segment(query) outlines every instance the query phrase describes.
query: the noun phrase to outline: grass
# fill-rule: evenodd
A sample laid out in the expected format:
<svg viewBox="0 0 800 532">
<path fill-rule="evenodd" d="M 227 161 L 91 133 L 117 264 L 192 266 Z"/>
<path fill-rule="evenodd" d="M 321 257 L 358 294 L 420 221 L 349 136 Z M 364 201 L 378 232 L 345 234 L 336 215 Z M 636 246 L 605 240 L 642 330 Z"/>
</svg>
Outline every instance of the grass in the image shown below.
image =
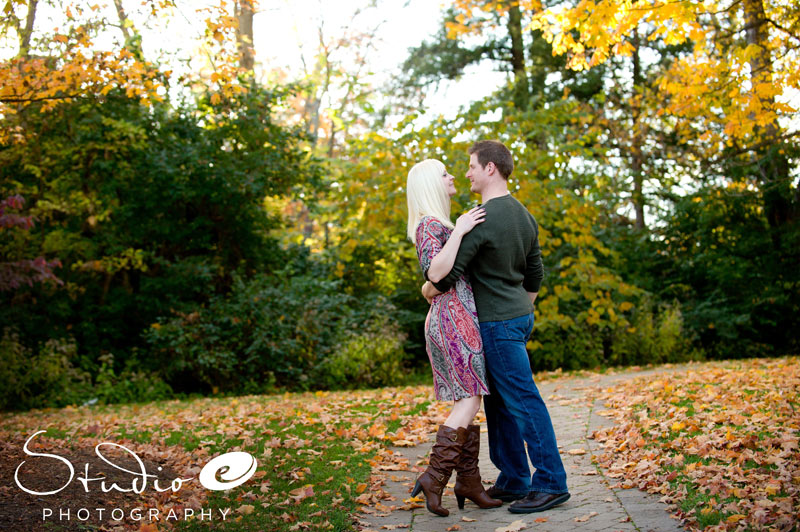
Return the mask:
<svg viewBox="0 0 800 532">
<path fill-rule="evenodd" d="M 195 518 L 172 521 L 177 530 L 216 530 L 222 526 L 219 510 L 230 509 L 224 523 L 224 530 L 350 530 L 362 496 L 369 490 L 372 465 L 378 451 L 395 439 L 414 438 L 409 420 L 429 409 L 432 392 L 430 387 L 405 387 L 352 392 L 327 392 L 163 401 L 131 405 L 106 405 L 41 410 L 4 416 L 0 422 L 0 434 L 26 434 L 47 427 L 47 437 L 81 446 L 81 438 L 90 437 L 116 443 L 131 441 L 172 455 L 179 449 L 184 462 L 204 465 L 214 456 L 233 451 L 246 451 L 257 459 L 258 467 L 254 476 L 242 485 L 227 491 L 201 490 L 207 497 L 201 506 L 206 513 L 211 509 L 212 521 Z M 175 468 L 175 473 L 184 478 L 192 477 Z"/>
</svg>

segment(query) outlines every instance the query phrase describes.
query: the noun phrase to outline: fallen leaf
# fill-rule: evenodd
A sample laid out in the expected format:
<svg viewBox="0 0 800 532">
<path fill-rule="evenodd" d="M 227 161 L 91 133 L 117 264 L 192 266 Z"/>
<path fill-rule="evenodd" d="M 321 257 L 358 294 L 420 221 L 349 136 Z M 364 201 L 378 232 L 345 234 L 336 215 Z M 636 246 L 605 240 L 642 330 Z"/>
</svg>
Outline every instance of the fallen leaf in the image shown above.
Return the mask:
<svg viewBox="0 0 800 532">
<path fill-rule="evenodd" d="M 589 520 L 591 518 L 599 514 L 598 513 L 598 512 L 593 511 L 588 514 L 586 514 L 582 516 L 574 518 L 575 523 L 576 522 L 585 522 Z"/>
<path fill-rule="evenodd" d="M 577 449 L 572 449 L 568 451 L 568 454 L 573 455 L 585 455 L 587 451 L 585 449 L 581 448 L 575 448 Z"/>
<path fill-rule="evenodd" d="M 236 511 L 241 514 L 246 515 L 252 514 L 254 510 L 254 506 L 252 505 L 241 505 Z"/>
<path fill-rule="evenodd" d="M 517 520 L 505 527 L 500 527 L 495 529 L 495 532 L 518 532 L 528 527 L 523 520 Z"/>
<path fill-rule="evenodd" d="M 685 428 L 686 424 L 682 422 L 676 422 L 672 424 L 671 429 L 673 431 L 679 431 Z"/>
</svg>

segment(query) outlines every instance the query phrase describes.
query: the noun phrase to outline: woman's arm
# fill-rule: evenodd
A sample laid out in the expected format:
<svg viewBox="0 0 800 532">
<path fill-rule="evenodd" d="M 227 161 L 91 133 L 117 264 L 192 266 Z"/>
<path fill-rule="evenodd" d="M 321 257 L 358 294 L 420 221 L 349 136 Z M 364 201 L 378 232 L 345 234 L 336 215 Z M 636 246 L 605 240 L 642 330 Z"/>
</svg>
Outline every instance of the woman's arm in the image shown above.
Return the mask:
<svg viewBox="0 0 800 532">
<path fill-rule="evenodd" d="M 472 230 L 475 226 L 484 221 L 485 211 L 482 207 L 475 207 L 458 218 L 454 230 L 440 252 L 432 259 L 431 264 L 427 272 L 427 276 L 430 281 L 435 283 L 446 277 L 452 268 L 460 246 L 463 236 Z"/>
<path fill-rule="evenodd" d="M 423 296 L 427 300 L 429 304 L 432 304 L 434 297 L 438 295 L 442 294 L 442 292 L 438 291 L 433 285 L 430 281 L 426 281 L 422 287 L 421 292 Z"/>
</svg>

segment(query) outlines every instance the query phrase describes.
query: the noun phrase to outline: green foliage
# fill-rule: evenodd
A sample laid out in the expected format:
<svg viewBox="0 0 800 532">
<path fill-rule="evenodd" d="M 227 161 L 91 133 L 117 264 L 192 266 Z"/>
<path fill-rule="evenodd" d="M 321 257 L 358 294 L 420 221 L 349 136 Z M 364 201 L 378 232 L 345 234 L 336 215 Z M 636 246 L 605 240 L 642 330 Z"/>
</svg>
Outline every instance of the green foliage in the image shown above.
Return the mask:
<svg viewBox="0 0 800 532">
<path fill-rule="evenodd" d="M 472 48 L 457 40 L 448 37 L 445 22 L 452 19 L 452 13 L 448 13 L 436 35 L 429 41 L 424 41 L 418 46 L 409 50 L 409 56 L 404 62 L 401 69 L 403 78 L 401 84 L 407 86 L 423 86 L 436 83 L 446 79 L 455 80 L 461 77 L 467 67 L 479 63 L 484 59 L 491 58 L 499 54 L 499 50 L 504 43 L 489 39 Z"/>
<path fill-rule="evenodd" d="M 399 384 L 405 380 L 404 362 L 406 355 L 403 346 L 404 336 L 397 324 L 393 322 L 384 314 L 377 314 L 369 322 L 363 323 L 358 331 L 346 331 L 341 334 L 338 348 L 334 351 L 317 366 L 313 380 L 317 386 L 327 389 L 353 389 L 395 385 Z"/>
<path fill-rule="evenodd" d="M 49 339 L 35 353 L 21 342 L 19 333 L 11 327 L 5 327 L 0 342 L 0 409 L 27 409 L 32 407 L 45 406 L 57 407 L 79 403 L 91 396 L 91 378 L 89 373 L 74 367 L 72 363 L 76 354 L 76 343 L 71 339 Z"/>
<path fill-rule="evenodd" d="M 384 385 L 400 380 L 404 353 L 402 349 L 403 335 L 390 320 L 394 308 L 380 296 L 355 298 L 344 293 L 340 282 L 309 275 L 258 275 L 249 280 L 235 276 L 230 294 L 211 297 L 207 306 L 159 320 L 150 327 L 145 335 L 154 357 L 163 368 L 168 380 L 180 388 L 189 388 L 196 382 L 202 383 L 207 391 L 230 391 L 245 388 L 251 391 L 271 392 L 275 388 L 301 390 L 329 387 Z M 369 353 L 364 350 L 365 345 L 372 345 L 374 350 Z"/>
<path fill-rule="evenodd" d="M 109 354 L 101 356 L 101 366 L 93 371 L 87 371 L 76 367 L 75 362 L 79 359 L 77 342 L 72 338 L 49 339 L 35 351 L 22 344 L 19 332 L 6 327 L 0 340 L 0 409 L 7 410 L 40 407 L 60 407 L 92 401 L 107 403 L 159 400 L 172 396 L 172 389 L 156 375 L 140 370 L 135 358 L 129 359 L 123 371 L 116 373 L 113 366 L 113 356 Z"/>
<path fill-rule="evenodd" d="M 660 309 L 655 309 L 651 299 L 647 298 L 643 300 L 641 305 L 632 310 L 631 326 L 624 334 L 616 334 L 612 348 L 613 355 L 609 365 L 625 365 L 671 363 L 702 359 L 701 355 L 692 345 L 691 331 L 685 326 L 683 316 L 678 302 L 662 305 Z"/>
<path fill-rule="evenodd" d="M 102 403 L 112 403 L 143 402 L 159 400 L 170 398 L 173 394 L 171 387 L 155 374 L 140 370 L 140 364 L 136 356 L 127 359 L 124 368 L 118 374 L 114 369 L 114 358 L 112 354 L 108 353 L 100 356 L 101 366 L 97 372 L 92 397 Z"/>
<path fill-rule="evenodd" d="M 674 210 L 667 219 L 667 223 L 648 238 L 620 235 L 616 246 L 626 256 L 619 266 L 662 301 L 679 300 L 688 335 L 713 358 L 729 358 L 793 352 L 798 349 L 795 327 L 797 313 L 800 309 L 800 272 L 796 267 L 800 241 L 798 229 L 789 226 L 784 229 L 780 245 L 776 246 L 763 213 L 759 194 L 743 184 L 732 183 L 724 186 L 708 186 L 692 194 L 674 198 Z"/>
<path fill-rule="evenodd" d="M 280 105 L 285 93 L 255 87 L 249 93 L 213 105 L 203 99 L 194 107 L 147 106 L 111 92 L 104 101 L 87 99 L 61 105 L 49 113 L 39 113 L 31 107 L 19 120 L 24 120 L 25 140 L 0 146 L 0 193 L 24 193 L 37 224 L 36 230 L 19 234 L 2 248 L 4 257 L 47 255 L 59 258 L 64 267 L 57 273 L 66 282 L 63 291 L 40 285 L 13 292 L 10 305 L 0 306 L 0 322 L 17 327 L 22 342 L 34 350 L 49 339 L 72 335 L 83 358 L 78 365 L 87 371 L 100 366 L 99 358 L 104 351 L 114 353 L 122 367 L 140 343 L 141 331 L 163 315 L 200 306 L 211 294 L 227 292 L 234 272 L 271 271 L 284 261 L 283 252 L 269 232 L 280 225 L 279 215 L 264 207 L 264 195 L 294 195 L 319 186 L 321 171 L 301 145 L 305 137 L 299 131 L 271 123 L 271 108 Z"/>
</svg>

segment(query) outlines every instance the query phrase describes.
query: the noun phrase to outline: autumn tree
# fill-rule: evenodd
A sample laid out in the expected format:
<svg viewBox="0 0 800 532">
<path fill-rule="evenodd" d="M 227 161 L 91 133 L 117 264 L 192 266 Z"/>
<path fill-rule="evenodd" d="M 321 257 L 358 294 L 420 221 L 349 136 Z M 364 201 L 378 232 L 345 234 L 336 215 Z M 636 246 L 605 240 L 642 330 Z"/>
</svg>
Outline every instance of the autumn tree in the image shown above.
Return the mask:
<svg viewBox="0 0 800 532">
<path fill-rule="evenodd" d="M 750 0 L 744 2 L 664 3 L 641 0 L 630 5 L 603 1 L 587 9 L 587 2 L 536 11 L 531 27 L 542 29 L 557 54 L 569 54 L 569 67 L 580 70 L 602 64 L 614 56 L 630 56 L 637 50 L 631 40 L 641 26 L 652 29 L 648 39 L 662 38 L 666 44 L 690 45 L 659 77 L 658 90 L 667 97 L 659 113 L 677 120 L 679 137 L 711 164 L 707 169 L 724 175 L 729 165 L 751 164 L 751 182 L 762 190 L 764 212 L 770 226 L 772 239 L 777 248 L 781 247 L 781 235 L 796 218 L 799 206 L 798 187 L 793 183 L 787 141 L 797 133 L 790 127 L 780 123 L 797 111 L 786 100 L 786 94 L 799 88 L 800 10 L 782 2 Z"/>
<path fill-rule="evenodd" d="M 65 27 L 37 38 L 34 34 L 37 11 L 43 4 L 36 0 L 28 2 L 22 1 L 9 1 L 5 5 L 2 30 L 4 36 L 17 35 L 18 51 L 15 57 L 0 64 L 0 112 L 7 117 L 22 111 L 30 104 L 39 103 L 42 112 L 51 109 L 60 102 L 91 94 L 102 95 L 115 88 L 122 88 L 131 96 L 159 99 L 158 89 L 162 84 L 155 70 L 143 63 L 127 18 L 119 1 L 117 5 L 121 26 L 130 38 L 130 47 L 113 50 L 96 50 L 92 41 L 100 22 L 96 12 L 99 7 L 88 8 L 76 3 L 63 6 L 67 22 Z M 6 139 L 14 133 L 6 126 L 0 139 Z"/>
<path fill-rule="evenodd" d="M 196 12 L 196 5 L 159 2 L 144 5 L 123 1 L 93 8 L 78 2 L 63 6 L 63 25 L 52 32 L 34 22 L 37 10 L 50 5 L 42 1 L 8 3 L 3 36 L 17 38 L 16 28 L 31 28 L 31 34 L 19 34 L 19 53 L 0 64 L 0 132 L 0 198 L 25 196 L 26 215 L 37 220 L 33 231 L 0 229 L 8 238 L 2 245 L 3 280 L 13 266 L 17 285 L 21 266 L 44 278 L 55 264 L 39 261 L 20 263 L 31 257 L 58 257 L 64 267 L 57 272 L 64 284 L 55 289 L 35 283 L 15 289 L 11 306 L 0 307 L 0 321 L 16 331 L 11 336 L 23 352 L 42 350 L 50 339 L 63 339 L 73 348 L 63 356 L 96 375 L 110 352 L 116 355 L 114 372 L 139 359 L 136 351 L 143 348 L 142 332 L 158 319 L 201 307 L 213 293 L 223 297 L 230 291 L 234 276 L 245 278 L 257 271 L 268 274 L 286 263 L 284 251 L 271 233 L 281 222 L 264 198 L 315 194 L 320 181 L 320 167 L 306 150 L 303 132 L 275 121 L 288 96 L 284 88 L 262 88 L 241 77 L 234 4 L 222 1 Z M 158 63 L 142 56 L 142 24 L 167 24 L 175 9 L 191 9 L 204 20 L 201 48 L 206 69 L 175 77 Z M 11 222 L 19 200 L 3 205 L 3 223 Z M 177 88 L 185 97 L 179 104 L 166 99 L 166 87 Z M 150 10 L 143 19 L 142 6 Z"/>
<path fill-rule="evenodd" d="M 375 155 L 404 154 L 387 167 L 362 152 L 360 161 L 369 160 L 369 182 L 363 194 L 382 194 L 382 204 L 394 204 L 392 218 L 371 220 L 379 228 L 402 217 L 402 170 L 418 158 L 448 156 L 447 165 L 459 163 L 449 149 L 432 149 L 428 136 L 451 138 L 498 138 L 508 143 L 518 158 L 519 193 L 532 204 L 544 203 L 567 219 L 554 221 L 542 213 L 543 228 L 556 231 L 547 264 L 557 293 L 542 294 L 539 321 L 543 344 L 537 347 L 537 357 L 551 357 L 552 364 L 559 364 L 558 345 L 585 346 L 588 361 L 599 346 L 605 360 L 633 360 L 632 345 L 647 345 L 648 323 L 694 338 L 716 355 L 728 350 L 738 331 L 752 352 L 765 348 L 764 339 L 788 324 L 769 308 L 753 306 L 759 292 L 776 285 L 776 291 L 792 294 L 798 278 L 785 268 L 798 258 L 792 250 L 796 232 L 786 227 L 779 232 L 784 241 L 761 258 L 776 267 L 765 268 L 759 257 L 739 258 L 740 267 L 763 273 L 738 298 L 729 292 L 741 273 L 720 243 L 723 239 L 738 250 L 763 249 L 753 240 L 770 231 L 746 234 L 758 207 L 743 209 L 746 225 L 736 226 L 739 216 L 724 211 L 725 198 L 752 182 L 753 163 L 762 160 L 742 140 L 725 132 L 724 107 L 697 95 L 678 103 L 679 96 L 664 87 L 679 72 L 696 77 L 694 83 L 680 81 L 681 86 L 697 92 L 704 77 L 715 79 L 707 69 L 701 76 L 682 66 L 696 52 L 694 39 L 676 40 L 671 28 L 683 25 L 685 19 L 666 17 L 657 24 L 642 17 L 627 22 L 622 33 L 614 30 L 620 16 L 609 10 L 627 10 L 616 3 L 565 2 L 547 7 L 534 2 L 491 2 L 467 0 L 454 2 L 445 15 L 443 30 L 432 39 L 413 50 L 405 66 L 412 97 L 418 98 L 425 85 L 459 77 L 469 64 L 508 71 L 508 84 L 483 101 L 464 108 L 451 128 L 428 114 L 429 128 L 410 116 L 385 143 L 371 136 Z M 689 210 L 685 196 L 690 189 L 699 192 L 689 201 L 709 201 L 709 217 L 696 218 L 695 233 L 680 234 L 691 225 L 678 223 Z M 733 27 L 724 20 L 708 27 L 707 41 L 732 55 L 738 41 L 724 34 Z M 557 21 L 572 16 L 594 17 L 591 27 L 577 24 L 559 31 Z M 605 56 L 579 39 L 613 39 Z M 353 214 L 370 221 L 369 201 L 355 203 Z M 787 313 L 796 306 L 797 297 L 778 298 Z M 562 233 L 576 224 L 589 228 L 579 236 Z M 595 58 L 591 68 L 578 68 L 580 56 Z M 781 148 L 790 160 L 797 147 L 785 142 Z M 747 90 L 749 80 L 742 78 L 733 91 Z M 502 110 L 499 122 L 482 113 Z M 777 350 L 792 344 L 774 336 Z M 352 194 L 358 195 L 364 180 L 353 184 Z M 731 185 L 729 191 L 714 188 L 719 183 Z M 574 43 L 574 56 L 562 53 Z M 532 186 L 536 193 L 528 197 L 525 186 Z M 693 7 L 681 4 L 680 11 L 692 12 Z M 691 269 L 702 259 L 702 271 Z M 563 283 L 551 274 L 567 275 Z M 791 131 L 781 137 L 790 141 Z"/>
<path fill-rule="evenodd" d="M 798 200 L 796 124 L 791 118 L 796 112 L 788 96 L 798 89 L 800 33 L 797 8 L 784 3 L 758 0 L 743 2 L 680 3 L 636 2 L 561 3 L 548 10 L 532 3 L 533 28 L 541 29 L 557 54 L 567 55 L 569 68 L 587 70 L 628 57 L 636 62 L 642 35 L 675 48 L 675 56 L 658 70 L 652 84 L 657 99 L 640 107 L 671 125 L 677 148 L 683 153 L 671 173 L 679 178 L 680 189 L 661 191 L 661 197 L 667 204 L 656 237 L 648 242 L 658 250 L 643 278 L 670 282 L 655 291 L 679 295 L 703 344 L 722 355 L 790 350 L 797 343 L 782 332 L 794 324 L 786 315 L 798 308 L 796 268 L 800 238 L 797 221 Z M 745 288 L 736 280 L 745 277 L 752 281 Z"/>
</svg>

